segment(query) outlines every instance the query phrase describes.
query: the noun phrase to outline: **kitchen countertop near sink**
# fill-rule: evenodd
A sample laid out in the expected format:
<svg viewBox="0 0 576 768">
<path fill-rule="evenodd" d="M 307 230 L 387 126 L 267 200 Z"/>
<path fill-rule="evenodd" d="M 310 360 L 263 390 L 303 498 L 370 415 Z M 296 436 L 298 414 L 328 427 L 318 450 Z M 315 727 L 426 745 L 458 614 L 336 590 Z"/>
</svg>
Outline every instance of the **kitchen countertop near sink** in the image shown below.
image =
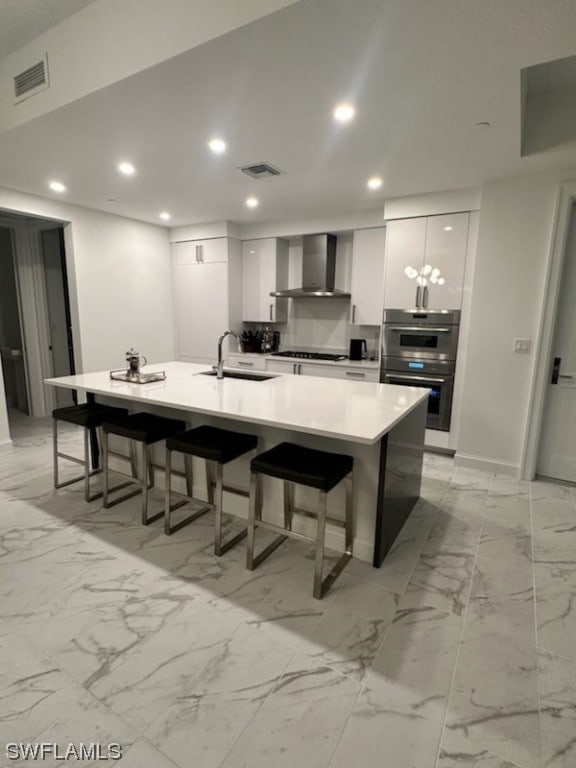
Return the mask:
<svg viewBox="0 0 576 768">
<path fill-rule="evenodd" d="M 347 367 L 354 367 L 376 369 L 380 369 L 380 362 L 377 360 L 351 360 L 347 359 L 338 361 L 310 359 L 298 357 L 293 357 L 279 356 L 268 353 L 244 353 L 234 352 L 233 354 L 237 356 L 242 356 L 248 358 L 263 358 L 278 361 L 295 362 L 304 364 L 325 365 Z"/>
<path fill-rule="evenodd" d="M 221 380 L 201 374 L 211 370 L 208 366 L 175 361 L 146 366 L 146 371 L 162 370 L 166 371 L 166 380 L 143 385 L 111 380 L 108 371 L 48 379 L 44 383 L 130 401 L 137 407 L 147 404 L 210 415 L 353 442 L 373 445 L 409 413 L 428 398 L 428 389 L 322 377 L 278 374 L 267 380 L 259 382 L 229 378 Z"/>
</svg>

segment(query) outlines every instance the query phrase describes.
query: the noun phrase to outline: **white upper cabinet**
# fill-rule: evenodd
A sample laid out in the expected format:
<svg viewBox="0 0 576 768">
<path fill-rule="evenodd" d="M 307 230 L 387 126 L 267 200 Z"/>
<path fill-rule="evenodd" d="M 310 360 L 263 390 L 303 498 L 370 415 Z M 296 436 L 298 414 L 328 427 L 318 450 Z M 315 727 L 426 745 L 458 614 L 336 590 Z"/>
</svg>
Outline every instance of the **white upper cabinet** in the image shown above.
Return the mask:
<svg viewBox="0 0 576 768">
<path fill-rule="evenodd" d="M 246 322 L 269 323 L 286 321 L 288 314 L 288 299 L 269 296 L 271 292 L 288 288 L 288 241 L 276 238 L 242 241 L 242 320 Z"/>
<path fill-rule="evenodd" d="M 408 266 L 418 271 L 427 266 L 439 271 L 440 282 L 432 282 L 429 274 L 425 276 L 427 281 L 427 292 L 422 291 L 419 295 L 421 299 L 420 305 L 430 309 L 457 309 L 461 308 L 469 223 L 469 213 L 454 214 L 390 221 L 387 225 L 386 259 L 384 302 L 385 308 L 417 308 L 417 281 L 408 277 L 405 272 Z"/>
<path fill-rule="evenodd" d="M 384 309 L 401 309 L 412 308 L 416 306 L 416 281 L 407 277 L 404 270 L 411 266 L 418 270 L 423 266 L 426 236 L 426 218 L 416 218 L 391 221 L 387 223 L 386 257 L 386 263 L 384 285 Z"/>
<path fill-rule="evenodd" d="M 173 244 L 175 264 L 192 264 L 228 262 L 228 238 L 214 238 L 205 240 L 178 242 Z"/>
<path fill-rule="evenodd" d="M 443 284 L 434 284 L 428 281 L 428 298 L 427 307 L 431 309 L 460 309 L 462 304 L 462 295 L 468 239 L 469 221 L 469 213 L 456 214 L 428 217 L 427 224 L 426 245 L 424 263 L 440 270 L 440 275 L 444 280 Z"/>
<path fill-rule="evenodd" d="M 354 232 L 353 247 L 351 290 L 351 323 L 358 325 L 380 325 L 382 318 L 384 291 L 384 278 L 386 227 L 358 230 Z"/>
<path fill-rule="evenodd" d="M 195 362 L 215 362 L 217 353 L 217 342 L 220 335 L 229 328 L 239 330 L 239 302 L 237 298 L 241 266 L 239 242 L 225 237 L 210 240 L 181 242 L 172 245 L 175 324 L 177 335 L 177 348 L 179 357 Z"/>
</svg>

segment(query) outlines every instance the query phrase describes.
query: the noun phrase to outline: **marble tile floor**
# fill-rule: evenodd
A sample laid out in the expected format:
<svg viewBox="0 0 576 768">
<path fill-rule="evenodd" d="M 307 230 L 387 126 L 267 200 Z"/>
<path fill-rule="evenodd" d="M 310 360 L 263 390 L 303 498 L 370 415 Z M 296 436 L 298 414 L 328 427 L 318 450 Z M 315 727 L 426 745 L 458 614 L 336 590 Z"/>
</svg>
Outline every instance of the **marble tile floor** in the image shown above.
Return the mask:
<svg viewBox="0 0 576 768">
<path fill-rule="evenodd" d="M 144 529 L 140 524 L 138 498 L 104 511 L 98 501 L 85 505 L 80 488 L 51 489 L 51 446 L 46 423 L 33 430 L 28 423 L 15 437 L 13 450 L 0 456 L 0 767 L 29 763 L 8 759 L 4 749 L 7 742 L 121 743 L 123 768 L 241 768 L 245 767 L 364 768 L 570 768 L 576 767 L 576 488 L 544 482 L 527 483 L 455 467 L 449 458 L 427 455 L 422 498 L 381 570 L 355 559 L 323 601 L 312 599 L 312 549 L 290 540 L 254 573 L 245 570 L 242 546 L 219 559 L 211 554 L 212 521 L 208 515 L 169 538 L 163 535 L 160 521 Z M 68 451 L 79 447 L 79 435 L 73 429 L 62 436 Z M 43 764 L 62 765 L 50 757 Z"/>
</svg>

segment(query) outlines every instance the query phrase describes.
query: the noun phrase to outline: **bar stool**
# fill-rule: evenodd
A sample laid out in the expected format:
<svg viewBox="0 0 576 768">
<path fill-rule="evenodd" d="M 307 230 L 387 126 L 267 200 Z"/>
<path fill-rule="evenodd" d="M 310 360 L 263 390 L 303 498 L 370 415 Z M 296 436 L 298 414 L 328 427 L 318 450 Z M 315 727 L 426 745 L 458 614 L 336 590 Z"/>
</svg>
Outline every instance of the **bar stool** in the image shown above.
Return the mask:
<svg viewBox="0 0 576 768">
<path fill-rule="evenodd" d="M 169 438 L 166 443 L 165 532 L 168 536 L 213 508 L 215 512 L 215 553 L 218 557 L 234 546 L 246 536 L 246 530 L 241 531 L 223 545 L 222 541 L 223 466 L 257 447 L 257 436 L 235 432 L 211 426 L 205 425 Z M 192 483 L 191 460 L 192 455 L 206 460 L 206 471 L 208 504 L 175 525 L 171 525 L 171 512 L 191 500 L 201 501 L 192 497 Z M 171 455 L 173 451 L 183 453 L 185 459 L 187 486 L 187 497 L 171 506 Z M 226 491 L 246 496 L 246 492 L 227 486 Z"/>
<path fill-rule="evenodd" d="M 352 557 L 353 527 L 353 460 L 351 456 L 312 449 L 287 442 L 283 442 L 254 458 L 251 462 L 250 494 L 247 547 L 247 569 L 253 570 L 289 537 L 316 541 L 313 597 L 320 600 Z M 284 480 L 284 528 L 262 520 L 261 474 Z M 323 573 L 326 521 L 345 529 L 345 551 L 325 578 Z M 341 521 L 327 517 L 327 493 L 343 480 L 345 480 L 345 520 Z M 314 513 L 294 507 L 294 484 L 319 489 L 318 513 Z M 292 531 L 292 525 L 294 512 L 317 519 L 317 534 L 315 538 Z M 258 526 L 281 534 L 258 555 L 254 555 L 256 529 Z"/>
<path fill-rule="evenodd" d="M 163 511 L 148 518 L 148 490 L 154 486 L 154 472 L 151 460 L 150 445 L 165 439 L 185 429 L 185 421 L 171 419 L 147 413 L 138 413 L 103 424 L 103 468 L 104 472 L 103 483 L 103 507 L 109 508 L 142 492 L 142 525 L 148 525 L 163 516 Z M 131 441 L 131 447 L 136 443 L 140 443 L 142 447 L 141 454 L 141 474 L 139 487 L 111 501 L 109 499 L 109 470 L 108 463 L 109 449 L 108 438 L 110 434 L 121 436 Z"/>
<path fill-rule="evenodd" d="M 86 501 L 90 502 L 103 496 L 102 492 L 90 494 L 90 477 L 100 473 L 102 469 L 95 469 L 91 471 L 89 466 L 90 456 L 89 442 L 90 430 L 97 429 L 99 433 L 102 425 L 105 421 L 113 422 L 119 418 L 125 418 L 129 412 L 125 409 L 108 406 L 98 403 L 88 403 L 54 409 L 52 413 L 53 421 L 53 463 L 54 487 L 58 489 L 84 480 L 84 496 Z M 62 421 L 83 427 L 84 431 L 84 455 L 83 459 L 60 452 L 58 448 L 58 421 Z M 84 474 L 62 482 L 59 481 L 59 457 L 84 466 Z M 130 483 L 125 483 L 121 486 L 115 488 L 117 489 Z"/>
</svg>

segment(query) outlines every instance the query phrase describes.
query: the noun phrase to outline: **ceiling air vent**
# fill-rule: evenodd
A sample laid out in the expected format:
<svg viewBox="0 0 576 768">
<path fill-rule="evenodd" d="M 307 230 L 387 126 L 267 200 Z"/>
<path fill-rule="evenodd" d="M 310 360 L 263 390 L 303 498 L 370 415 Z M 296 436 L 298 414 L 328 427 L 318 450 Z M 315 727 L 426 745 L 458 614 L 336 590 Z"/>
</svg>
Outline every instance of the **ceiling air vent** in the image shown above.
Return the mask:
<svg viewBox="0 0 576 768">
<path fill-rule="evenodd" d="M 14 104 L 33 95 L 41 90 L 49 87 L 48 76 L 47 57 L 45 56 L 42 60 L 18 74 L 14 76 Z"/>
<path fill-rule="evenodd" d="M 283 172 L 266 162 L 263 162 L 240 167 L 240 170 L 251 177 L 257 179 L 266 178 L 280 175 Z"/>
</svg>

